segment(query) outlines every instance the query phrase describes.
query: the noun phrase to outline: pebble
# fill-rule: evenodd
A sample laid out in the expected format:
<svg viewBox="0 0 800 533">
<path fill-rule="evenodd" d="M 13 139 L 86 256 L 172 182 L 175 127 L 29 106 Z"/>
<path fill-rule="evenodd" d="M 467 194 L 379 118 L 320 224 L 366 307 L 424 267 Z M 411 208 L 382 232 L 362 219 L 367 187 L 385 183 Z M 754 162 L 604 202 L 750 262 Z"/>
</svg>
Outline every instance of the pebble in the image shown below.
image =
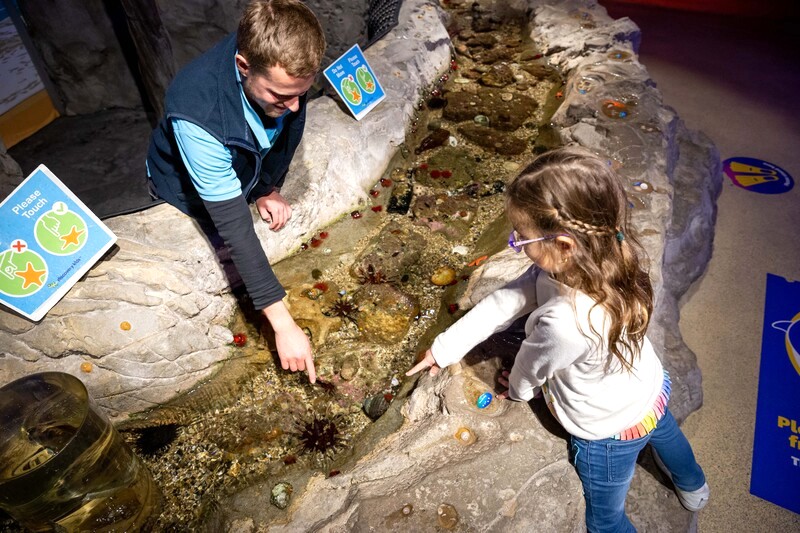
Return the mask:
<svg viewBox="0 0 800 533">
<path fill-rule="evenodd" d="M 490 121 L 488 117 L 480 114 L 475 116 L 473 120 L 477 124 L 484 125 L 488 126 Z"/>
<path fill-rule="evenodd" d="M 290 483 L 281 481 L 272 488 L 270 500 L 272 504 L 280 509 L 286 509 L 289 505 L 293 488 Z"/>
<path fill-rule="evenodd" d="M 461 84 L 466 84 L 471 83 L 471 80 L 461 77 L 460 77 L 453 79 L 454 83 Z"/>
<path fill-rule="evenodd" d="M 513 94 L 509 93 L 502 93 L 501 96 L 501 100 L 507 102 L 512 100 L 513 98 Z"/>
<path fill-rule="evenodd" d="M 469 253 L 469 249 L 466 246 L 461 245 L 453 247 L 452 252 L 459 255 L 465 256 Z"/>
<path fill-rule="evenodd" d="M 360 367 L 358 360 L 355 358 L 347 358 L 343 363 L 340 371 L 340 375 L 343 380 L 348 381 L 352 380 L 358 372 Z"/>
<path fill-rule="evenodd" d="M 438 267 L 431 277 L 431 281 L 434 285 L 441 286 L 445 286 L 450 285 L 454 283 L 456 279 L 456 271 L 452 267 L 446 266 Z"/>
<path fill-rule="evenodd" d="M 509 161 L 507 161 L 503 163 L 503 168 L 506 170 L 510 171 L 514 171 L 520 168 L 520 164 L 515 162 Z"/>
</svg>

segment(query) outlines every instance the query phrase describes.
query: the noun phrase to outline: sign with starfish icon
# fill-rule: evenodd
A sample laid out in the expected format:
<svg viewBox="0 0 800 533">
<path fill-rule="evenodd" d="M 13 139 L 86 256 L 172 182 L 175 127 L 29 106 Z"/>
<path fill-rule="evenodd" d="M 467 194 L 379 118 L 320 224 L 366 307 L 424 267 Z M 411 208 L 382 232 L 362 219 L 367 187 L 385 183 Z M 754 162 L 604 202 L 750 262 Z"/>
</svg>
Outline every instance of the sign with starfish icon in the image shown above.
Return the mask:
<svg viewBox="0 0 800 533">
<path fill-rule="evenodd" d="M 354 45 L 328 67 L 324 71 L 325 76 L 342 99 L 348 109 L 358 121 L 362 118 L 381 101 L 385 98 L 385 93 L 358 45 Z"/>
<path fill-rule="evenodd" d="M 31 320 L 38 321 L 46 314 L 116 241 L 116 237 L 45 165 L 39 165 L 0 205 L 0 303 Z"/>
</svg>

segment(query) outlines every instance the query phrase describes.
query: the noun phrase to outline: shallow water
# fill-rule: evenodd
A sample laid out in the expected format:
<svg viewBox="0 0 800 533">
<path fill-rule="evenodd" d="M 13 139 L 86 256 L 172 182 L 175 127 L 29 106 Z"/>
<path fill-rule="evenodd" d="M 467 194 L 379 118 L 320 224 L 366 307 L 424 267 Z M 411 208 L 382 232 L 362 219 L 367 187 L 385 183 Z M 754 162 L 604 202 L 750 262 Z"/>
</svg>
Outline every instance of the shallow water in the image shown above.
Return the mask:
<svg viewBox="0 0 800 533">
<path fill-rule="evenodd" d="M 403 375 L 430 341 L 462 312 L 455 303 L 481 259 L 505 248 L 509 227 L 503 216 L 502 187 L 540 151 L 553 144 L 546 124 L 558 103 L 559 78 L 549 75 L 539 80 L 521 66 L 541 63 L 520 26 L 508 23 L 483 33 L 454 27 L 455 64 L 421 100 L 406 143 L 374 188 L 372 204 L 360 207 L 358 216 L 345 212 L 340 220 L 309 238 L 304 249 L 275 265 L 275 272 L 287 290 L 293 314 L 312 335 L 321 384 L 310 386 L 305 373 L 282 372 L 270 350 L 270 334 L 257 317 L 238 315 L 230 328 L 248 337 L 244 347 L 231 346 L 231 358 L 214 378 L 171 403 L 119 425 L 126 439 L 137 449 L 165 495 L 159 530 L 193 530 L 216 510 L 218 499 L 266 477 L 278 481 L 289 473 L 319 471 L 333 476 L 366 449 L 358 444 L 376 441 L 363 433 L 376 425 L 365 410 L 400 402 L 414 384 Z M 483 119 L 455 122 L 445 118 L 440 99 L 446 100 L 456 92 L 482 92 L 480 79 L 497 63 L 504 63 L 516 78 L 501 90 L 505 102 L 524 94 L 539 102 L 539 108 L 515 130 L 502 132 L 524 144 L 522 154 L 507 156 L 469 142 L 458 128 L 483 123 Z M 390 222 L 396 233 L 423 240 L 415 261 L 403 266 L 398 275 L 374 270 L 358 278 L 351 273 L 361 253 L 382 246 L 375 239 Z M 354 309 L 350 316 L 334 316 L 337 302 L 356 300 L 370 282 L 387 282 L 418 305 L 419 311 L 410 317 L 397 312 L 381 315 L 385 301 L 375 302 L 369 314 Z M 436 286 L 430 281 L 435 269 L 449 265 L 456 272 L 454 285 Z M 387 331 L 401 331 L 402 338 L 387 344 L 373 339 L 375 320 L 382 320 Z M 397 208 L 400 189 L 414 191 L 409 211 Z M 481 63 L 482 53 L 500 49 L 508 54 L 494 63 Z M 445 127 L 451 134 L 422 144 L 426 136 Z M 485 47 L 476 44 L 491 37 L 495 43 Z M 379 431 L 392 432 L 393 423 L 385 423 Z"/>
</svg>

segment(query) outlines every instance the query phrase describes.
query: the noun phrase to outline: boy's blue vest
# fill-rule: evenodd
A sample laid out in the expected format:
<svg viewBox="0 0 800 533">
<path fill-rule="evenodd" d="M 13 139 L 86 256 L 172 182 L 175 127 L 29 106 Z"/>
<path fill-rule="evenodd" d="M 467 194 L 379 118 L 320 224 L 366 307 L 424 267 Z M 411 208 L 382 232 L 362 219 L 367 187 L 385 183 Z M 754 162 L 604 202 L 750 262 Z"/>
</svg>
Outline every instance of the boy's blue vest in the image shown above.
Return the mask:
<svg viewBox="0 0 800 533">
<path fill-rule="evenodd" d="M 306 109 L 306 98 L 302 97 L 299 111 L 285 116 L 282 131 L 262 162 L 255 139 L 244 116 L 239 86 L 236 80 L 234 58 L 237 49 L 235 32 L 180 70 L 170 85 L 165 98 L 165 116 L 152 133 L 147 158 L 151 184 L 157 196 L 191 216 L 208 219 L 207 213 L 182 161 L 169 119 L 176 118 L 193 122 L 206 130 L 226 147 L 233 149 L 233 167 L 241 183 L 243 196 L 250 202 L 281 185 L 303 133 Z"/>
</svg>

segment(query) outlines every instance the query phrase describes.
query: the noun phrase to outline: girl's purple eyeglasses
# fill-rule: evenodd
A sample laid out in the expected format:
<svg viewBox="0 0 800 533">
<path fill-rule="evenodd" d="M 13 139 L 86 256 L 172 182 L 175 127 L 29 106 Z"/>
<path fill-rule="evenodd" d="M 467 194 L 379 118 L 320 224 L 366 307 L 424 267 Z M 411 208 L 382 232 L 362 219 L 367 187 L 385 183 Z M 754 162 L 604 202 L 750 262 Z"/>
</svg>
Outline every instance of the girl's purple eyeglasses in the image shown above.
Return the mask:
<svg viewBox="0 0 800 533">
<path fill-rule="evenodd" d="M 566 237 L 570 235 L 564 234 L 560 234 L 550 235 L 533 239 L 523 240 L 516 240 L 516 232 L 512 230 L 509 237 L 508 244 L 514 251 L 518 253 L 522 251 L 524 245 L 545 240 L 549 240 L 562 236 Z"/>
</svg>

